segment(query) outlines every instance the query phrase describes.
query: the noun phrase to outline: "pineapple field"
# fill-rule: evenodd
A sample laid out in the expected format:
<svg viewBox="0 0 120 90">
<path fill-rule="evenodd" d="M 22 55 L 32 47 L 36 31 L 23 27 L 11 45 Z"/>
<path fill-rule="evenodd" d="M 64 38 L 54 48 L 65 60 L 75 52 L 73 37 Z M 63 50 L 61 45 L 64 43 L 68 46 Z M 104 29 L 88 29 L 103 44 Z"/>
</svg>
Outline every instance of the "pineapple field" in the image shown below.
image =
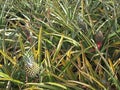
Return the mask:
<svg viewBox="0 0 120 90">
<path fill-rule="evenodd" d="M 120 0 L 0 0 L 0 90 L 61 90 L 120 90 Z"/>
</svg>

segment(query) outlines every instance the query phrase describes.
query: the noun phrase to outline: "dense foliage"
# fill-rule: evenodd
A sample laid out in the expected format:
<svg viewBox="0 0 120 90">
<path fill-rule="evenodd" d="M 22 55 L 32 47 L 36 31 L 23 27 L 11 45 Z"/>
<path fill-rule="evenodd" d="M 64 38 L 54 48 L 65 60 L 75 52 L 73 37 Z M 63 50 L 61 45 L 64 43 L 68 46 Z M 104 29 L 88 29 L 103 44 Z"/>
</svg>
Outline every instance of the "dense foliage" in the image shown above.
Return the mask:
<svg viewBox="0 0 120 90">
<path fill-rule="evenodd" d="M 0 88 L 15 89 L 23 89 L 27 90 L 31 89 L 50 90 L 102 90 L 120 90 L 120 0 L 0 0 Z M 35 67 L 32 68 L 28 67 L 30 75 L 34 75 L 39 74 L 35 77 L 31 77 L 27 75 L 24 66 L 27 61 L 27 65 L 32 65 L 28 62 L 34 62 Z M 33 60 L 29 61 L 23 58 L 27 51 L 29 53 L 28 58 Z M 103 35 L 101 39 L 97 33 L 99 32 Z M 99 47 L 97 40 L 102 42 Z M 40 73 L 37 72 L 40 68 Z M 39 64 L 39 69 L 37 68 Z"/>
</svg>

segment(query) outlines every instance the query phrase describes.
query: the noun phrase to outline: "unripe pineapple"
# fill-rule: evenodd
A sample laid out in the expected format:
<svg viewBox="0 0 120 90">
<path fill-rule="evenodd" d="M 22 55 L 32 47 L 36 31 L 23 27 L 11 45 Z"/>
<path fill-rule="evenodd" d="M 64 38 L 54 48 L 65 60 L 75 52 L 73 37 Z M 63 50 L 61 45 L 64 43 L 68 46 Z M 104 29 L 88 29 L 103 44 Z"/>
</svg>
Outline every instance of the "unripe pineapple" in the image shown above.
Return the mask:
<svg viewBox="0 0 120 90">
<path fill-rule="evenodd" d="M 94 39 L 98 49 L 100 50 L 102 46 L 104 37 L 102 31 L 97 31 L 94 36 Z M 90 49 L 90 52 L 95 52 L 95 48 L 91 48 L 93 49 Z"/>
<path fill-rule="evenodd" d="M 103 35 L 102 31 L 98 31 L 98 33 L 97 31 L 94 37 L 96 43 L 104 41 L 103 40 Z"/>
<path fill-rule="evenodd" d="M 24 61 L 24 68 L 26 73 L 28 77 L 36 77 L 37 75 L 38 73 L 39 75 L 39 70 L 40 70 L 39 66 L 34 60 L 33 56 L 29 54 L 25 54 L 23 57 Z"/>
<path fill-rule="evenodd" d="M 99 50 L 101 48 L 103 41 L 103 37 L 104 39 L 102 31 L 98 31 L 98 33 L 97 31 L 94 37 L 96 43 Z"/>
</svg>

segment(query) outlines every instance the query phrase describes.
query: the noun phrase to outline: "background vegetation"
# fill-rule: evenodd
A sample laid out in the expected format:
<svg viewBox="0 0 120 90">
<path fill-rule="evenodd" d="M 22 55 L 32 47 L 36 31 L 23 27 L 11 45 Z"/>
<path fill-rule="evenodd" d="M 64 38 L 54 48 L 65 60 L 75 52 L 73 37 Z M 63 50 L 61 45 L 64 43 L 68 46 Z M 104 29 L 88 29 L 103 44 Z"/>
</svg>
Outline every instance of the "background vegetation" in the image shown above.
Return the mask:
<svg viewBox="0 0 120 90">
<path fill-rule="evenodd" d="M 0 0 L 0 87 L 10 89 L 23 89 L 27 90 L 31 89 L 48 90 L 109 90 L 120 90 L 120 29 L 120 0 Z M 35 60 L 38 64 L 40 68 L 39 78 L 33 77 L 35 78 L 28 77 L 28 81 L 26 83 L 26 76 L 23 63 L 24 61 L 22 57 L 23 55 L 28 49 L 32 52 Z M 94 39 L 94 36 L 97 31 L 101 31 L 104 36 L 103 44 L 100 50 L 98 49 Z M 94 51 L 92 52 L 92 48 Z"/>
</svg>

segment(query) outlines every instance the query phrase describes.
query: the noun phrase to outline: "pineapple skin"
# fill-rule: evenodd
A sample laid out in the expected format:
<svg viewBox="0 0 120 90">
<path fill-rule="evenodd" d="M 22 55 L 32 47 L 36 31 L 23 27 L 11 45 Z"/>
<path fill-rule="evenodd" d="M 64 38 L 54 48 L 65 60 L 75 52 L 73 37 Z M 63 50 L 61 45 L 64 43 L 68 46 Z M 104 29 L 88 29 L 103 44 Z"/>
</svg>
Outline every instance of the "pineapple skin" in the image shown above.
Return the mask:
<svg viewBox="0 0 120 90">
<path fill-rule="evenodd" d="M 38 73 L 39 75 L 40 68 L 38 64 L 37 63 L 33 61 L 33 62 L 30 63 L 26 62 L 24 67 L 25 71 L 28 76 L 28 77 L 32 77 L 32 78 L 37 76 Z"/>
</svg>

